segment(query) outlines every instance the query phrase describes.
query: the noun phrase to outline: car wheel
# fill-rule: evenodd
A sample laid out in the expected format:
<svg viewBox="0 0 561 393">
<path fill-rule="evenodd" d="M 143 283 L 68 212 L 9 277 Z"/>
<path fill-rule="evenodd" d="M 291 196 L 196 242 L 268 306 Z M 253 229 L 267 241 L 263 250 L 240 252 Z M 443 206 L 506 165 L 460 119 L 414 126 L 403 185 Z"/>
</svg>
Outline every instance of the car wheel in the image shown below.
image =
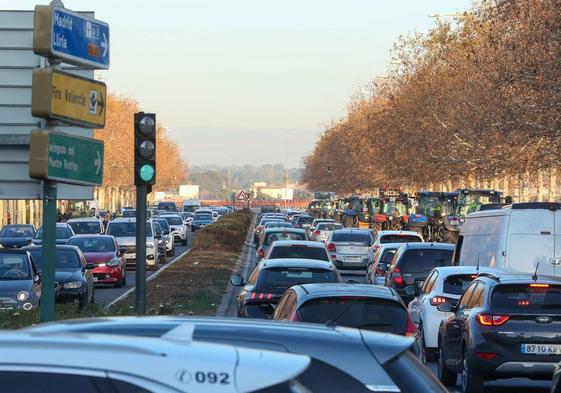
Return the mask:
<svg viewBox="0 0 561 393">
<path fill-rule="evenodd" d="M 181 243 L 182 246 L 187 246 L 187 238 L 186 238 L 182 240 Z"/>
<path fill-rule="evenodd" d="M 120 278 L 114 285 L 115 288 L 122 288 L 123 286 L 123 273 Z"/>
<path fill-rule="evenodd" d="M 151 268 L 152 271 L 157 271 L 159 268 L 159 264 L 157 263 L 155 263 Z"/>
<path fill-rule="evenodd" d="M 444 351 L 443 350 L 442 345 L 439 341 L 439 349 L 438 364 L 437 375 L 440 382 L 446 386 L 455 386 L 457 379 L 457 373 L 454 372 L 448 369 L 445 363 Z"/>
<path fill-rule="evenodd" d="M 463 356 L 461 380 L 462 392 L 467 393 L 480 393 L 483 389 L 483 378 L 479 376 L 474 374 L 471 368 L 466 351 L 464 350 Z"/>
<path fill-rule="evenodd" d="M 124 273 L 122 281 L 123 282 L 122 286 L 125 287 L 126 287 L 127 283 L 126 272 L 126 270 L 124 270 Z"/>
</svg>

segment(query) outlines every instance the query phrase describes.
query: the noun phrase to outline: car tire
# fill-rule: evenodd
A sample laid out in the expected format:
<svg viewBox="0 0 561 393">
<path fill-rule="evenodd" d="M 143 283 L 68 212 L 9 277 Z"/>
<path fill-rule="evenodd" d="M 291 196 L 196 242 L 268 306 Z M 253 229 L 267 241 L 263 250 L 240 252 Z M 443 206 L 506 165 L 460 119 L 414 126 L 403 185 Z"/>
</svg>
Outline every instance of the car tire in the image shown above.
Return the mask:
<svg viewBox="0 0 561 393">
<path fill-rule="evenodd" d="M 122 288 L 123 286 L 123 277 L 121 277 L 114 285 L 115 288 Z"/>
<path fill-rule="evenodd" d="M 122 278 L 123 283 L 122 286 L 125 287 L 126 287 L 127 283 L 126 273 L 126 269 L 124 272 L 123 279 Z"/>
<path fill-rule="evenodd" d="M 439 352 L 438 361 L 437 376 L 441 383 L 446 386 L 450 387 L 451 386 L 455 386 L 457 381 L 457 374 L 446 367 L 445 363 L 445 359 L 441 341 L 439 341 Z"/>
<path fill-rule="evenodd" d="M 182 246 L 187 246 L 187 238 L 186 238 L 182 240 L 181 243 Z"/>
<path fill-rule="evenodd" d="M 461 385 L 463 393 L 478 393 L 482 392 L 483 388 L 483 383 L 484 381 L 482 377 L 475 374 L 471 370 L 471 366 L 466 352 L 464 349 L 463 353 L 462 364 Z"/>
</svg>

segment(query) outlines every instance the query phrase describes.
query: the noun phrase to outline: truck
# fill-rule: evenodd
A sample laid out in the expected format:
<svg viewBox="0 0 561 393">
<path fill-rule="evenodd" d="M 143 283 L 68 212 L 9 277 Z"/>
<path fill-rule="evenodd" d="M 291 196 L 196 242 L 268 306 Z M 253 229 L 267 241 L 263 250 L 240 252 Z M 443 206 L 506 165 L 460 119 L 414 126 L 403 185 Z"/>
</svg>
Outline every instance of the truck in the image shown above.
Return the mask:
<svg viewBox="0 0 561 393">
<path fill-rule="evenodd" d="M 201 204 L 200 200 L 196 199 L 187 199 L 189 200 L 184 200 L 183 203 L 182 211 L 185 212 L 193 213 L 197 210 L 201 208 Z"/>
</svg>

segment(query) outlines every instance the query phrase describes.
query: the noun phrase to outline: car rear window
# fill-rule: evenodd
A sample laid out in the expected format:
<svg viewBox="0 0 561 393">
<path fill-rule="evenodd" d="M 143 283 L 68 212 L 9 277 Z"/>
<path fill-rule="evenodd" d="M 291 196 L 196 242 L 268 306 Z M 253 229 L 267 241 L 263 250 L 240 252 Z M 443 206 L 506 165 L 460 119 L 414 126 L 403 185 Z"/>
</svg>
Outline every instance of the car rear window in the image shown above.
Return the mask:
<svg viewBox="0 0 561 393">
<path fill-rule="evenodd" d="M 283 293 L 292 286 L 300 284 L 313 283 L 330 283 L 339 282 L 337 274 L 333 271 L 325 269 L 291 268 L 271 268 L 267 269 L 263 269 L 257 282 L 258 291 L 272 293 Z"/>
<path fill-rule="evenodd" d="M 495 312 L 514 312 L 561 313 L 561 286 L 535 283 L 534 284 L 514 285 L 501 285 L 495 288 L 492 295 L 491 302 L 491 309 Z"/>
<path fill-rule="evenodd" d="M 298 220 L 298 224 L 306 224 L 310 223 L 310 225 L 313 221 L 313 218 L 311 217 L 299 217 Z"/>
<path fill-rule="evenodd" d="M 389 234 L 387 235 L 383 235 L 380 240 L 381 245 L 382 244 L 389 243 L 403 243 L 407 242 L 411 243 L 416 242 L 421 242 L 421 240 L 418 236 L 410 235 Z"/>
<path fill-rule="evenodd" d="M 340 233 L 334 232 L 332 236 L 331 241 L 335 242 L 339 242 L 358 243 L 364 246 L 371 246 L 371 237 L 369 234 L 361 233 L 344 233 L 346 232 Z"/>
<path fill-rule="evenodd" d="M 293 226 L 290 223 L 282 221 L 271 221 L 273 222 L 268 222 L 265 224 L 265 228 L 269 228 L 282 227 L 290 228 Z"/>
<path fill-rule="evenodd" d="M 397 250 L 398 249 L 385 249 L 383 252 L 383 254 L 380 259 L 380 262 L 388 264 L 391 264 L 393 258 Z"/>
<path fill-rule="evenodd" d="M 305 238 L 305 234 L 301 233 L 285 232 L 272 232 L 274 233 L 270 233 L 266 234 L 266 236 L 264 240 L 264 245 L 268 246 L 272 244 L 274 241 L 281 240 L 306 240 Z"/>
<path fill-rule="evenodd" d="M 76 235 L 83 234 L 99 234 L 102 232 L 102 228 L 100 222 L 88 221 L 77 221 L 75 222 L 70 222 L 68 223 L 72 228 Z"/>
<path fill-rule="evenodd" d="M 407 310 L 397 302 L 385 299 L 362 297 L 346 297 L 329 297 L 314 299 L 303 304 L 299 309 L 299 314 L 302 321 L 314 323 L 333 323 L 337 325 L 378 331 L 402 335 L 405 334 L 407 322 Z"/>
<path fill-rule="evenodd" d="M 406 250 L 398 263 L 402 272 L 409 273 L 418 273 L 427 272 L 427 273 L 435 267 L 450 266 L 452 258 L 453 250 L 432 249 L 412 249 Z"/>
<path fill-rule="evenodd" d="M 324 248 L 314 247 L 310 247 L 302 245 L 295 245 L 291 246 L 277 246 L 272 249 L 269 259 L 280 258 L 290 258 L 311 259 L 329 261 L 329 258 L 327 252 Z"/>
<path fill-rule="evenodd" d="M 336 230 L 343 229 L 343 228 L 342 224 L 332 223 L 321 223 L 317 225 L 317 230 L 326 231 L 332 231 Z"/>
<path fill-rule="evenodd" d="M 452 275 L 445 278 L 443 285 L 443 292 L 447 294 L 462 295 L 465 290 L 477 275 L 475 274 L 469 275 L 463 274 L 465 275 Z"/>
</svg>

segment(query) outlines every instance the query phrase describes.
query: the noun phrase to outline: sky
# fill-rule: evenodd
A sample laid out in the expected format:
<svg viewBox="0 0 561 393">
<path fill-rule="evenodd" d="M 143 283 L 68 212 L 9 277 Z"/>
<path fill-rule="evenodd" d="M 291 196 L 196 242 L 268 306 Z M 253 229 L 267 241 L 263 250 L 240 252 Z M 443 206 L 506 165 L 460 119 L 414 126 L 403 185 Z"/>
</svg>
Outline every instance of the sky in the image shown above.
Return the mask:
<svg viewBox="0 0 561 393">
<path fill-rule="evenodd" d="M 390 65 L 390 49 L 401 34 L 426 31 L 435 21 L 429 14 L 458 12 L 468 8 L 472 0 L 154 0 L 65 0 L 64 6 L 75 11 L 94 10 L 97 18 L 110 24 L 111 69 L 99 73 L 112 93 L 135 97 L 145 112 L 156 112 L 159 121 L 168 128 L 169 135 L 178 143 L 188 165 L 255 165 L 279 163 L 289 167 L 301 166 L 302 158 L 310 152 L 316 140 L 327 124 L 343 116 L 351 96 L 373 79 L 386 73 Z M 48 1 L 0 0 L 0 9 L 33 9 L 35 4 L 48 4 Z"/>
</svg>

